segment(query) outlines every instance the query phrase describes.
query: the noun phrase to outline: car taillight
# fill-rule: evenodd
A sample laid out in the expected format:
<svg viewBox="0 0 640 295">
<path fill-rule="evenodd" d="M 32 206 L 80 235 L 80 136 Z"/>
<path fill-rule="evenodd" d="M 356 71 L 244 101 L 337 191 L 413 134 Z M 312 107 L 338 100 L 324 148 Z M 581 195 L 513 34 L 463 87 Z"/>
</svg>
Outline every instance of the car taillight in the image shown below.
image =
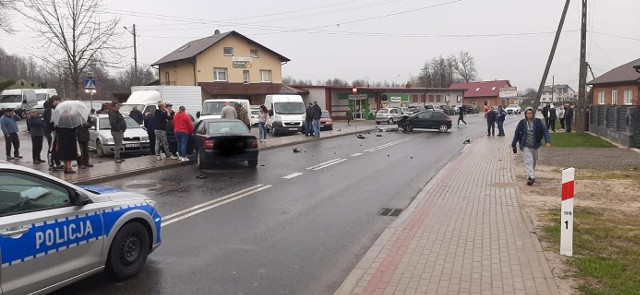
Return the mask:
<svg viewBox="0 0 640 295">
<path fill-rule="evenodd" d="M 447 120 L 449 122 L 451 122 L 452 121 L 450 117 L 448 117 Z"/>
<path fill-rule="evenodd" d="M 258 148 L 258 141 L 257 139 L 253 139 L 251 144 L 251 148 Z"/>
<path fill-rule="evenodd" d="M 208 139 L 204 141 L 204 148 L 207 149 L 214 149 L 215 145 L 215 141 L 212 139 Z"/>
</svg>

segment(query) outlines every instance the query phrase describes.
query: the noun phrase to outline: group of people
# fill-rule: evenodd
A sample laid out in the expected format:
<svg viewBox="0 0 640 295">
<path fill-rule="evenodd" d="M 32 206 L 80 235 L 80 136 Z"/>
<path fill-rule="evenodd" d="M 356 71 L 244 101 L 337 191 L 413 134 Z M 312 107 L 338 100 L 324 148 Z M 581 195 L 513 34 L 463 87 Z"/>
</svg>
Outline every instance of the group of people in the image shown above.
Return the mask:
<svg viewBox="0 0 640 295">
<path fill-rule="evenodd" d="M 506 119 L 507 112 L 503 108 L 503 107 L 499 105 L 497 109 L 487 108 L 485 112 L 485 116 L 487 123 L 487 136 L 495 136 L 495 129 L 497 124 L 498 130 L 498 136 L 505 136 L 504 129 L 504 123 Z"/>
<path fill-rule="evenodd" d="M 322 115 L 322 111 L 320 107 L 317 103 L 317 101 L 312 102 L 314 103 L 309 103 L 309 105 L 306 109 L 305 120 L 306 125 L 305 126 L 305 136 L 311 136 L 315 138 L 320 138 L 320 119 Z"/>
<path fill-rule="evenodd" d="M 190 116 L 186 111 L 186 107 L 179 106 L 177 114 L 172 108 L 171 103 L 159 102 L 156 109 L 153 113 L 147 112 L 142 116 L 141 112 L 134 107 L 129 115 L 140 124 L 145 126 L 150 142 L 150 153 L 156 156 L 157 161 L 162 159 L 162 153 L 165 153 L 165 159 L 172 159 L 184 162 L 188 161 L 188 155 L 191 153 L 188 147 L 194 133 L 194 127 Z M 176 144 L 175 148 L 169 145 L 167 134 L 168 131 L 173 131 L 176 139 Z"/>
<path fill-rule="evenodd" d="M 564 129 L 566 133 L 571 133 L 572 129 L 572 124 L 574 116 L 574 111 L 572 107 L 568 104 L 562 105 L 557 111 L 553 104 L 547 103 L 541 112 L 544 118 L 546 124 L 552 132 L 556 132 L 555 123 L 559 118 L 561 129 Z"/>
</svg>

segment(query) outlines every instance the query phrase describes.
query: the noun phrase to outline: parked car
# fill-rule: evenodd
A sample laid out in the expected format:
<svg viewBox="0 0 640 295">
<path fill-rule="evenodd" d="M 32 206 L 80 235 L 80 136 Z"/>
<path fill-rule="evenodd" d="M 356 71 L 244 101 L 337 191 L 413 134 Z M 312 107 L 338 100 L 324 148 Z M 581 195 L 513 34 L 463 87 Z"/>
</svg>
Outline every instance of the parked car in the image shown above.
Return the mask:
<svg viewBox="0 0 640 295">
<path fill-rule="evenodd" d="M 89 130 L 90 135 L 89 148 L 95 150 L 99 158 L 100 157 L 105 157 L 114 154 L 114 140 L 111 134 L 111 128 L 108 116 L 107 114 L 99 114 L 97 115 L 93 115 L 95 124 Z M 146 130 L 141 127 L 138 123 L 129 116 L 123 115 L 127 126 L 124 136 L 122 154 L 149 154 L 150 150 L 150 144 L 148 135 Z"/>
<path fill-rule="evenodd" d="M 331 116 L 329 112 L 323 109 L 320 121 L 320 129 L 323 130 L 333 130 L 332 120 Z"/>
<path fill-rule="evenodd" d="M 410 106 L 406 108 L 412 113 L 414 113 L 414 114 L 424 110 L 424 107 L 420 106 Z"/>
<path fill-rule="evenodd" d="M 258 165 L 258 139 L 250 131 L 242 121 L 233 119 L 205 119 L 199 121 L 195 127 L 195 140 L 196 166 L 201 169 L 210 166 L 211 164 L 225 162 L 240 162 L 247 161 L 249 167 L 254 168 Z"/>
<path fill-rule="evenodd" d="M 383 122 L 387 122 L 389 124 L 393 124 L 399 120 L 404 114 L 401 109 L 397 108 L 389 108 L 387 109 L 382 109 L 378 110 L 376 114 L 375 119 L 376 124 L 379 124 Z"/>
<path fill-rule="evenodd" d="M 410 132 L 415 128 L 424 129 L 436 129 L 443 133 L 447 132 L 451 128 L 452 124 L 452 120 L 448 115 L 441 111 L 434 110 L 427 110 L 413 115 L 408 117 L 405 122 L 406 130 Z"/>
<path fill-rule="evenodd" d="M 259 109 L 256 109 L 252 108 L 251 110 L 250 119 L 251 125 L 258 125 L 259 121 L 259 116 L 260 112 Z"/>
<path fill-rule="evenodd" d="M 454 115 L 455 113 L 453 109 L 450 106 L 446 105 L 439 105 L 440 108 L 445 114 L 450 115 Z"/>
<path fill-rule="evenodd" d="M 400 108 L 405 115 L 413 115 L 411 114 L 416 113 L 407 107 L 402 107 Z"/>
<path fill-rule="evenodd" d="M 467 114 L 478 114 L 480 113 L 480 109 L 477 106 L 473 105 L 465 105 L 465 106 L 467 110 Z"/>
<path fill-rule="evenodd" d="M 521 107 L 519 105 L 515 104 L 511 104 L 507 106 L 506 111 L 509 114 L 520 114 L 521 112 Z"/>
<path fill-rule="evenodd" d="M 161 218 L 155 201 L 141 194 L 125 192 L 117 189 L 74 185 L 58 178 L 29 168 L 0 161 L 0 217 L 2 260 L 2 291 L 6 294 L 46 294 L 105 270 L 119 280 L 133 277 L 143 269 L 149 254 L 161 244 Z"/>
</svg>

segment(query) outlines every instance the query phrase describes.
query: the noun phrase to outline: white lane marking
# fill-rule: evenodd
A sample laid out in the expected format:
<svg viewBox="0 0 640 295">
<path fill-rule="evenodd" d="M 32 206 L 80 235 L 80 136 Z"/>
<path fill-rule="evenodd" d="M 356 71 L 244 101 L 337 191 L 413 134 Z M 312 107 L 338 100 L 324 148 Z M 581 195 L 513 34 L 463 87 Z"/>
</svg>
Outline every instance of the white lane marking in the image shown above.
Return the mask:
<svg viewBox="0 0 640 295">
<path fill-rule="evenodd" d="M 406 139 L 404 139 L 391 142 L 388 143 L 380 146 L 364 150 L 366 152 L 374 152 L 382 149 L 387 148 L 400 143 L 410 140 L 410 138 Z"/>
<path fill-rule="evenodd" d="M 340 159 L 337 161 L 335 161 L 331 163 L 321 166 L 311 169 L 315 171 L 331 166 L 332 165 L 334 165 L 348 160 L 346 159 Z"/>
<path fill-rule="evenodd" d="M 198 214 L 212 209 L 242 198 L 258 192 L 265 189 L 272 187 L 272 185 L 265 185 L 267 186 L 262 186 L 256 189 L 244 193 L 231 198 L 229 198 L 223 201 L 191 212 L 186 214 L 179 217 L 174 218 L 168 221 L 164 221 L 161 225 L 163 227 L 165 226 Z"/>
<path fill-rule="evenodd" d="M 356 154 L 352 154 L 351 157 L 356 157 L 364 154 L 362 153 L 354 153 Z"/>
<path fill-rule="evenodd" d="M 338 159 L 334 159 L 326 162 L 321 163 L 311 167 L 305 168 L 308 170 L 312 170 L 318 167 L 333 163 L 334 162 L 340 161 L 342 159 L 340 158 L 336 158 Z"/>
<path fill-rule="evenodd" d="M 263 186 L 262 184 L 258 184 L 258 185 L 253 186 L 239 191 L 225 196 L 220 198 L 203 203 L 183 210 L 167 215 L 163 217 L 163 221 L 165 222 L 172 218 L 173 218 L 182 214 L 185 214 L 198 209 L 212 204 L 215 203 L 221 202 L 227 199 L 246 192 L 249 191 L 254 190 L 258 188 Z"/>
<path fill-rule="evenodd" d="M 286 179 L 290 179 L 294 178 L 303 174 L 304 173 L 296 172 L 298 173 L 293 173 L 289 175 L 282 177 L 282 178 Z"/>
</svg>

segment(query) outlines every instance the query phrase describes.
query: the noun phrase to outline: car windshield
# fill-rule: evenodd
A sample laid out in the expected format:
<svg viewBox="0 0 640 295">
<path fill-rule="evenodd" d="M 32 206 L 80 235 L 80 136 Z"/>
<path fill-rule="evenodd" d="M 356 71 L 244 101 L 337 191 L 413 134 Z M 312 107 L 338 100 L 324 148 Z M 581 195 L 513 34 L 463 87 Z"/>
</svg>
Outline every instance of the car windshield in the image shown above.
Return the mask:
<svg viewBox="0 0 640 295">
<path fill-rule="evenodd" d="M 110 124 L 109 119 L 108 117 L 102 117 L 104 118 L 100 118 L 100 130 L 110 130 L 111 128 Z M 134 120 L 130 117 L 124 117 L 125 121 L 127 124 L 127 129 L 136 128 L 141 128 L 139 124 Z"/>
<path fill-rule="evenodd" d="M 0 99 L 0 102 L 21 102 L 22 100 L 22 96 L 20 95 L 2 95 Z"/>
<path fill-rule="evenodd" d="M 141 111 L 143 110 L 145 106 L 142 104 L 123 104 L 125 105 L 121 105 L 121 107 L 119 111 L 123 114 L 130 114 L 130 113 L 133 109 L 133 107 L 137 107 L 138 110 Z"/>
<path fill-rule="evenodd" d="M 251 113 L 252 115 L 257 116 L 261 113 L 260 112 L 255 110 L 252 110 Z"/>
<path fill-rule="evenodd" d="M 281 102 L 279 103 L 274 103 L 274 105 L 275 113 L 280 114 L 305 114 L 306 111 L 303 103 L 301 102 Z"/>
<path fill-rule="evenodd" d="M 221 122 L 210 122 L 208 126 L 209 134 L 219 133 L 240 134 L 249 133 L 249 130 L 243 122 L 239 121 L 225 121 Z"/>
<path fill-rule="evenodd" d="M 222 109 L 225 105 L 225 101 L 217 101 L 215 102 L 205 102 L 203 106 L 202 115 L 221 115 L 222 111 Z"/>
<path fill-rule="evenodd" d="M 330 116 L 329 112 L 327 111 L 323 111 L 321 117 L 322 118 L 329 118 Z"/>
<path fill-rule="evenodd" d="M 380 114 L 384 114 L 388 112 L 388 110 L 386 109 L 381 109 L 383 110 L 379 110 L 378 113 Z"/>
<path fill-rule="evenodd" d="M 37 93 L 36 96 L 38 101 L 45 101 L 47 98 L 47 94 L 45 93 Z"/>
</svg>

